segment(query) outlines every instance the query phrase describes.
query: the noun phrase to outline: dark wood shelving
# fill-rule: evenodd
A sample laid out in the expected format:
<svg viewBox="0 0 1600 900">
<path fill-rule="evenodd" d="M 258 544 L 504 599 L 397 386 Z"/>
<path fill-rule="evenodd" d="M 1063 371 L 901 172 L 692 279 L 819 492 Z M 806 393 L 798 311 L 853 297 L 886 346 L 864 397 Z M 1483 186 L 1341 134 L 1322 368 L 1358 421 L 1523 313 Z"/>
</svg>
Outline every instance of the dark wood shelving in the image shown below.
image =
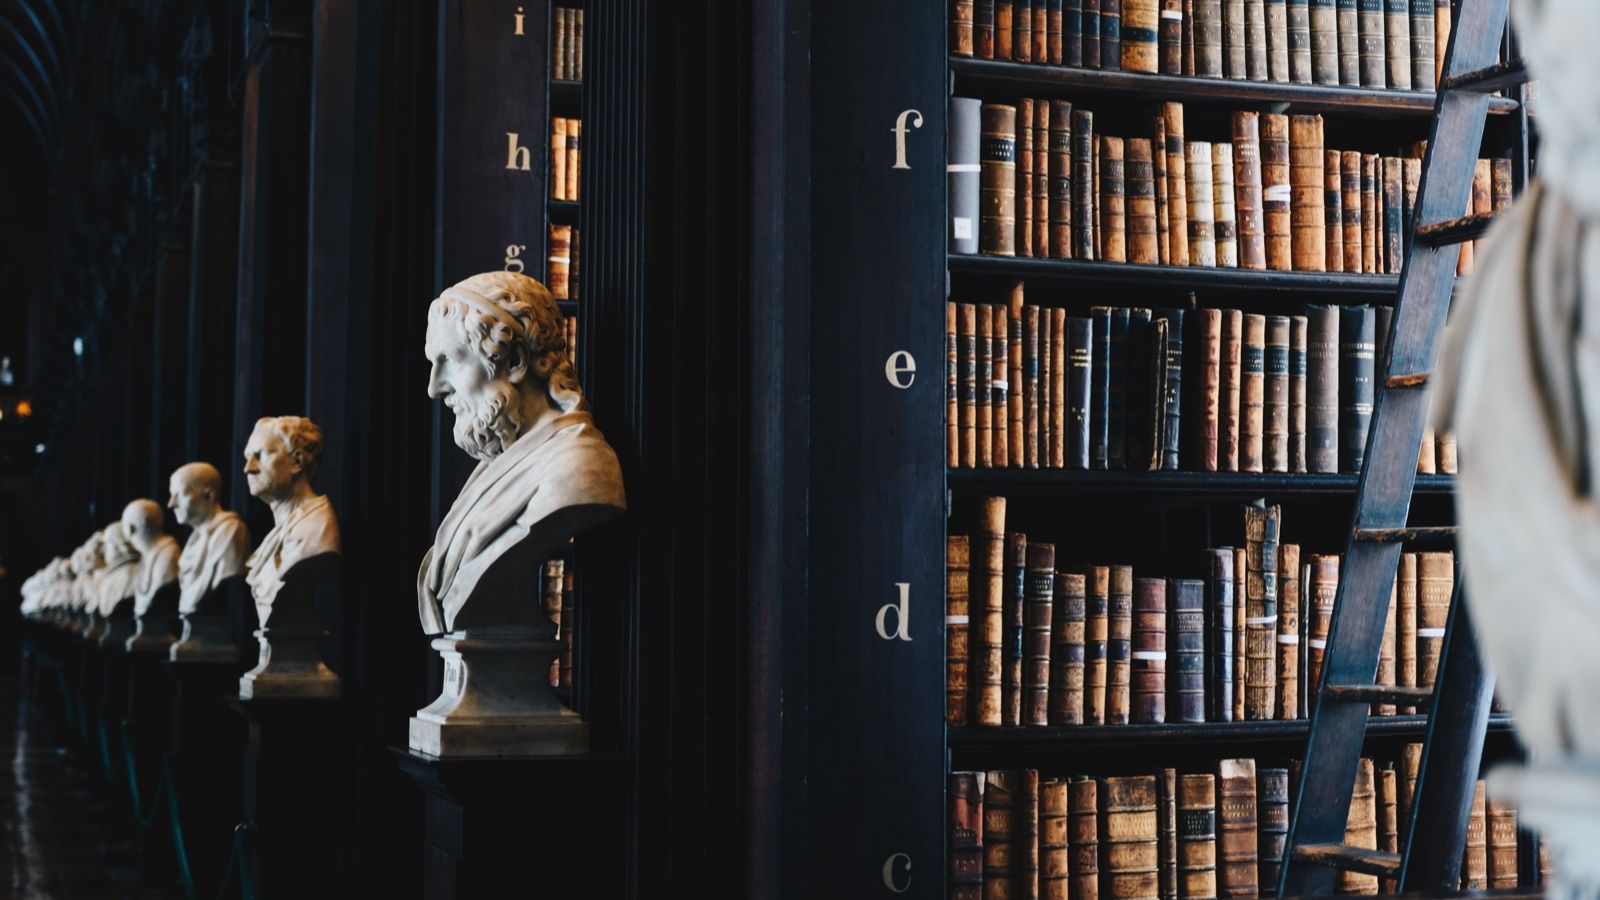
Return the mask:
<svg viewBox="0 0 1600 900">
<path fill-rule="evenodd" d="M 1392 299 L 1398 289 L 1398 275 L 1388 275 L 1240 269 L 1236 268 L 1192 267 L 995 256 L 976 254 L 949 254 L 948 267 L 951 276 L 992 277 L 1047 282 L 1093 283 L 1111 285 L 1292 293 L 1300 297 L 1317 294 L 1385 296 Z"/>
<path fill-rule="evenodd" d="M 550 222 L 554 224 L 577 224 L 579 215 L 580 203 L 576 201 L 552 200 L 546 202 Z"/>
<path fill-rule="evenodd" d="M 960 469 L 947 469 L 947 485 L 951 490 L 994 493 L 1028 492 L 1075 493 L 1123 493 L 1136 496 L 1169 495 L 1239 498 L 1262 496 L 1354 494 L 1360 477 L 1355 474 L 1259 473 L 1163 471 L 1157 472 L 1047 469 Z M 1449 475 L 1418 475 L 1414 491 L 1419 494 L 1448 494 L 1453 490 L 1455 478 Z"/>
<path fill-rule="evenodd" d="M 564 316 L 571 316 L 578 315 L 579 309 L 579 305 L 577 301 L 567 300 L 558 300 L 557 303 L 560 310 Z"/>
<path fill-rule="evenodd" d="M 1237 105 L 1252 104 L 1272 107 L 1277 111 L 1427 119 L 1434 113 L 1436 94 L 1428 92 L 1165 75 L 950 57 L 949 64 L 957 94 L 968 95 L 1027 92 L 1051 94 L 1072 93 L 1075 97 L 1100 95 L 1143 100 Z M 1491 113 L 1508 113 L 1518 108 L 1515 99 L 1494 96 L 1490 101 Z"/>
<path fill-rule="evenodd" d="M 557 115 L 577 117 L 581 112 L 582 81 L 551 79 L 549 83 L 550 87 L 550 100 L 552 113 Z"/>
</svg>

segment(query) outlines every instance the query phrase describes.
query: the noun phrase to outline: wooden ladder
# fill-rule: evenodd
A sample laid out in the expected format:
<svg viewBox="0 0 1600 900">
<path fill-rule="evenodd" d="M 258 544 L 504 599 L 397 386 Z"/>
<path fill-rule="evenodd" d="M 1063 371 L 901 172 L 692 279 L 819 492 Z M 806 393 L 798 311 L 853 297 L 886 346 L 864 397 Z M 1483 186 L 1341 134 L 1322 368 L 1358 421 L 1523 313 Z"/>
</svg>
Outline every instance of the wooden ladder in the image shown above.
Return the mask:
<svg viewBox="0 0 1600 900">
<path fill-rule="evenodd" d="M 1462 0 L 1450 42 L 1401 277 L 1386 359 L 1382 360 L 1365 457 L 1319 684 L 1316 691 L 1298 794 L 1285 849 L 1279 896 L 1332 894 L 1339 870 L 1396 878 L 1401 890 L 1459 888 L 1461 858 L 1492 698 L 1493 676 L 1478 652 L 1460 590 L 1459 570 L 1434 689 L 1374 684 L 1391 594 L 1403 543 L 1426 544 L 1453 541 L 1454 528 L 1413 528 L 1406 525 L 1428 404 L 1427 383 L 1436 358 L 1454 284 L 1459 244 L 1484 233 L 1489 216 L 1460 216 L 1469 203 L 1473 176 L 1492 93 L 1527 81 L 1521 62 L 1495 62 L 1507 26 L 1509 0 Z M 1424 750 L 1408 823 L 1403 823 L 1398 854 L 1345 845 L 1348 812 L 1371 706 L 1374 702 L 1413 706 L 1429 711 Z"/>
</svg>

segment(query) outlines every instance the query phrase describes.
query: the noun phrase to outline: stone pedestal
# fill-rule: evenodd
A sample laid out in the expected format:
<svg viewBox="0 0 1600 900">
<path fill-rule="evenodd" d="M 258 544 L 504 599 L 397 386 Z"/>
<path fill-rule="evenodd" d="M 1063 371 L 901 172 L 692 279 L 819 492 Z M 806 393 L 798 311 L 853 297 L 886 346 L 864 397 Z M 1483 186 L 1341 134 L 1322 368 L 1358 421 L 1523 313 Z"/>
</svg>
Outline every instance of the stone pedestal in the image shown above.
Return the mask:
<svg viewBox="0 0 1600 900">
<path fill-rule="evenodd" d="M 258 664 L 239 680 L 239 696 L 243 699 L 266 698 L 293 698 L 324 699 L 340 696 L 342 688 L 339 677 L 322 660 L 321 643 L 329 634 L 316 602 L 319 589 L 334 584 L 339 558 L 336 553 L 326 553 L 303 560 L 284 573 L 282 587 L 260 616 L 264 626 L 254 632 L 259 644 Z M 328 610 L 326 617 L 330 620 L 337 613 Z"/>
<path fill-rule="evenodd" d="M 119 603 L 110 616 L 104 619 L 105 625 L 98 633 L 94 643 L 103 649 L 114 649 L 119 652 L 123 650 L 129 638 L 133 636 L 135 629 L 132 601 L 125 599 Z"/>
<path fill-rule="evenodd" d="M 231 617 L 225 612 L 194 612 L 180 617 L 180 637 L 169 649 L 169 659 L 175 663 L 221 664 L 230 666 L 240 661 L 241 657 L 240 649 L 233 639 Z"/>
<path fill-rule="evenodd" d="M 538 756 L 583 754 L 589 749 L 589 728 L 578 715 L 562 704 L 549 683 L 550 663 L 565 647 L 555 639 L 552 628 L 529 628 L 512 633 L 474 634 L 455 631 L 431 642 L 444 658 L 444 688 L 438 699 L 411 718 L 409 725 L 409 748 L 436 757 L 478 756 Z"/>
<path fill-rule="evenodd" d="M 126 739 L 131 747 L 143 804 L 151 804 L 160 779 L 171 733 L 173 682 L 163 669 L 165 661 L 161 655 L 150 652 L 126 654 L 125 724 L 108 720 L 106 724 L 113 754 L 119 754 L 120 739 Z M 133 831 L 140 845 L 142 883 L 145 888 L 169 895 L 176 895 L 180 885 L 171 825 L 164 819 L 150 827 Z M 123 767 L 124 760 L 118 755 L 112 762 Z"/>
<path fill-rule="evenodd" d="M 173 684 L 169 744 L 191 870 L 198 896 L 207 898 L 218 896 L 226 860 L 231 852 L 233 828 L 244 820 L 241 790 L 244 776 L 245 724 L 229 711 L 227 699 L 237 688 L 241 666 L 236 660 L 231 663 L 164 663 L 164 668 Z"/>
<path fill-rule="evenodd" d="M 130 654 L 159 654 L 164 660 L 176 638 L 178 585 L 174 582 L 160 588 L 142 615 L 136 615 L 134 633 L 123 645 Z"/>
</svg>

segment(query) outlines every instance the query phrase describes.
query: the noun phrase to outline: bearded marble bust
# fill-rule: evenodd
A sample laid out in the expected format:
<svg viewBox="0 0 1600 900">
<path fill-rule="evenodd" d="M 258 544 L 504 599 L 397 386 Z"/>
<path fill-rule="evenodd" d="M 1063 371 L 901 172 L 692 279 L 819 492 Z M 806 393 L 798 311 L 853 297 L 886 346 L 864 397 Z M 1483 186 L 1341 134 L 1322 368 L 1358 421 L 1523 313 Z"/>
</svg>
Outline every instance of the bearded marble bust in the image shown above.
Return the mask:
<svg viewBox="0 0 1600 900">
<path fill-rule="evenodd" d="M 275 524 L 246 562 L 248 580 L 261 624 L 265 625 L 288 575 L 301 563 L 341 553 L 340 531 L 329 498 L 315 493 L 311 484 L 324 447 L 321 429 L 307 417 L 281 416 L 259 419 L 244 449 L 246 478 L 251 494 L 269 505 Z"/>
<path fill-rule="evenodd" d="M 131 501 L 124 509 L 121 526 L 129 541 L 139 551 L 139 568 L 134 580 L 135 616 L 143 617 L 162 588 L 177 581 L 180 549 L 176 539 L 164 532 L 164 516 L 161 506 L 148 498 Z"/>
<path fill-rule="evenodd" d="M 454 439 L 458 446 L 479 462 L 439 527 L 434 545 L 423 558 L 418 577 L 419 616 L 425 633 L 436 634 L 474 627 L 518 625 L 540 617 L 531 583 L 539 564 L 573 535 L 620 514 L 626 506 L 617 456 L 593 423 L 567 353 L 560 310 L 544 286 L 522 274 L 498 271 L 471 276 L 446 290 L 429 306 L 425 351 L 431 365 L 428 396 L 441 400 L 455 416 Z M 509 556 L 517 556 L 518 564 L 496 567 Z M 525 573 L 529 583 L 515 583 Z"/>
<path fill-rule="evenodd" d="M 180 524 L 190 527 L 192 531 L 179 557 L 180 613 L 186 615 L 193 613 L 208 594 L 230 578 L 244 575 L 250 540 L 248 528 L 239 515 L 223 508 L 219 501 L 222 483 L 220 474 L 216 468 L 205 462 L 194 462 L 181 467 L 172 474 L 169 484 L 170 496 L 168 504 Z"/>
</svg>

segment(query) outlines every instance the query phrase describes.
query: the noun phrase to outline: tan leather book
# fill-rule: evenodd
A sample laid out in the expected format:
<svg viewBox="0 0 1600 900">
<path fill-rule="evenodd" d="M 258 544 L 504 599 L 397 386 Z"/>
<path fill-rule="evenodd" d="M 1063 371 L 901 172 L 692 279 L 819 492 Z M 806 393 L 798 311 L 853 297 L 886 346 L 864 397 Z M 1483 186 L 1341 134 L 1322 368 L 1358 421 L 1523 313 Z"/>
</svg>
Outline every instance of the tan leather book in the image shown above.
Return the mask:
<svg viewBox="0 0 1600 900">
<path fill-rule="evenodd" d="M 981 468 L 991 468 L 993 464 L 993 407 L 992 398 L 993 376 L 993 319 L 988 306 L 978 304 L 975 308 L 976 388 L 976 465 Z"/>
<path fill-rule="evenodd" d="M 1084 575 L 1073 573 L 1056 573 L 1055 578 L 1054 624 L 1052 636 L 1051 671 L 1049 723 L 1057 725 L 1076 725 L 1084 722 L 1085 670 L 1086 579 Z M 1103 639 L 1100 643 L 1102 658 L 1104 644 Z"/>
<path fill-rule="evenodd" d="M 1492 797 L 1487 799 L 1487 825 L 1488 835 L 1487 856 L 1489 889 L 1515 888 L 1519 886 L 1518 853 L 1519 848 L 1517 814 L 1514 807 L 1497 801 Z"/>
<path fill-rule="evenodd" d="M 980 112 L 982 134 L 980 146 L 980 252 L 994 255 L 1013 256 L 1017 254 L 1016 231 L 1016 187 L 1018 154 L 1017 131 L 1018 109 L 1012 106 L 985 103 Z M 1001 30 L 997 19 L 997 34 L 1009 34 L 1009 28 Z"/>
<path fill-rule="evenodd" d="M 557 201 L 571 200 L 566 194 L 567 184 L 566 170 L 567 162 L 567 151 L 568 119 L 561 117 L 553 117 L 551 121 L 550 156 L 550 199 Z"/>
<path fill-rule="evenodd" d="M 1191 260 L 1188 239 L 1189 196 L 1183 106 L 1176 102 L 1165 102 L 1162 107 L 1165 140 L 1166 172 L 1168 192 L 1168 215 L 1169 261 L 1171 265 L 1188 266 Z"/>
<path fill-rule="evenodd" d="M 1442 78 L 1452 29 L 1452 9 L 1451 0 L 1435 0 L 1435 68 L 1434 85 L 1436 88 Z"/>
<path fill-rule="evenodd" d="M 1280 270 L 1293 268 L 1293 233 L 1290 226 L 1290 116 L 1268 112 L 1261 117 L 1261 199 L 1262 221 L 1266 230 L 1267 268 Z"/>
<path fill-rule="evenodd" d="M 1047 59 L 1050 64 L 1060 65 L 1065 62 L 1064 18 L 1061 3 L 1050 3 L 1046 12 L 1047 46 Z M 1081 55 L 1081 42 L 1078 49 Z"/>
<path fill-rule="evenodd" d="M 1045 900 L 1071 900 L 1070 891 L 1069 782 L 1059 779 L 1049 779 L 1040 783 L 1039 800 L 1039 896 Z"/>
<path fill-rule="evenodd" d="M 1376 771 L 1378 849 L 1390 853 L 1399 853 L 1398 794 L 1397 773 L 1393 767 L 1384 767 Z M 1381 878 L 1380 891 L 1388 895 L 1397 891 L 1397 884 L 1393 878 Z"/>
<path fill-rule="evenodd" d="M 1050 191 L 1052 134 L 1052 100 L 1040 98 L 1034 101 L 1033 176 L 1031 191 L 1033 196 L 1033 256 L 1040 258 L 1052 258 L 1051 245 Z"/>
<path fill-rule="evenodd" d="M 1489 887 L 1488 868 L 1488 844 L 1485 782 L 1480 779 L 1476 783 L 1470 811 L 1462 863 L 1462 890 L 1484 890 Z"/>
<path fill-rule="evenodd" d="M 1307 610 L 1311 617 L 1307 627 L 1308 641 L 1308 670 L 1309 680 L 1306 688 L 1309 697 L 1320 688 L 1321 667 L 1326 648 L 1329 628 L 1338 586 L 1340 558 L 1334 554 L 1313 554 L 1310 559 L 1311 579 L 1311 595 Z"/>
<path fill-rule="evenodd" d="M 946 320 L 946 412 L 947 466 L 953 468 L 961 466 L 961 389 L 962 381 L 960 364 L 962 357 L 960 350 L 958 324 L 960 316 L 958 303 L 947 301 Z"/>
<path fill-rule="evenodd" d="M 1294 269 L 1306 271 L 1326 271 L 1326 226 L 1324 196 L 1325 187 L 1323 133 L 1323 121 L 1320 115 L 1290 115 L 1289 144 L 1291 196 L 1290 215 L 1291 219 L 1292 265 Z"/>
<path fill-rule="evenodd" d="M 1157 232 L 1156 204 L 1151 141 L 1141 138 L 1130 138 L 1125 141 L 1126 164 L 1125 168 L 1127 261 L 1138 264 L 1159 264 L 1159 244 Z"/>
<path fill-rule="evenodd" d="M 1348 814 L 1345 845 L 1353 847 L 1377 850 L 1377 806 L 1374 765 L 1372 759 L 1362 758 L 1359 763 Z M 1341 871 L 1338 878 L 1339 893 L 1376 895 L 1378 891 L 1378 880 L 1376 876 L 1353 872 Z"/>
<path fill-rule="evenodd" d="M 950 20 L 950 34 L 949 41 L 951 55 L 970 57 L 974 56 L 973 33 L 973 25 L 974 5 L 973 0 L 955 0 L 951 5 Z"/>
<path fill-rule="evenodd" d="M 1264 359 L 1263 444 L 1263 470 L 1271 472 L 1286 472 L 1290 471 L 1289 442 L 1290 321 L 1288 316 L 1266 316 Z"/>
<path fill-rule="evenodd" d="M 1418 552 L 1417 685 L 1425 687 L 1434 687 L 1440 658 L 1454 583 L 1454 558 L 1451 552 Z"/>
<path fill-rule="evenodd" d="M 1458 470 L 1457 455 L 1457 445 L 1455 432 L 1447 430 L 1436 434 L 1437 456 L 1438 454 L 1437 468 L 1438 474 L 1457 474 Z"/>
<path fill-rule="evenodd" d="M 1363 227 L 1361 186 L 1362 170 L 1362 155 L 1355 151 L 1343 151 L 1339 167 L 1342 234 L 1342 271 L 1349 273 L 1358 273 L 1362 271 L 1362 231 Z"/>
<path fill-rule="evenodd" d="M 1219 471 L 1231 472 L 1239 470 L 1242 399 L 1244 328 L 1244 315 L 1239 309 L 1221 310 L 1221 337 L 1219 371 L 1218 444 L 1216 467 Z"/>
<path fill-rule="evenodd" d="M 1416 553 L 1402 553 L 1397 569 L 1395 614 L 1396 624 L 1396 684 L 1405 687 L 1417 686 L 1417 659 L 1418 590 L 1417 575 L 1418 558 Z M 1417 709 L 1413 706 L 1401 706 L 1397 711 L 1403 714 L 1413 714 Z"/>
<path fill-rule="evenodd" d="M 1241 413 L 1239 442 L 1239 472 L 1263 472 L 1264 465 L 1266 317 L 1261 314 L 1245 314 L 1241 355 Z"/>
<path fill-rule="evenodd" d="M 567 80 L 569 72 L 569 65 L 566 54 L 567 41 L 565 37 L 570 25 L 571 8 L 555 7 L 552 11 L 552 34 L 554 38 L 550 43 L 550 52 L 552 68 L 552 79 Z"/>
<path fill-rule="evenodd" d="M 1437 474 L 1437 458 L 1436 435 L 1434 429 L 1430 427 L 1425 427 L 1419 447 L 1418 465 L 1417 474 Z"/>
<path fill-rule="evenodd" d="M 1160 67 L 1159 39 L 1160 21 L 1159 0 L 1122 0 L 1121 23 L 1121 69 L 1131 72 L 1158 73 Z"/>
<path fill-rule="evenodd" d="M 1095 779 L 1076 775 L 1069 783 L 1069 879 L 1071 900 L 1097 900 L 1099 895 L 1100 872 L 1098 783 Z"/>
<path fill-rule="evenodd" d="M 1128 262 L 1125 198 L 1125 143 L 1123 138 L 1101 134 L 1098 141 L 1099 163 L 1098 169 L 1099 185 L 1101 259 L 1110 262 Z"/>
<path fill-rule="evenodd" d="M 1020 895 L 1015 889 L 1022 852 L 1019 846 L 1025 827 L 1021 821 L 1022 794 L 1026 787 L 1022 772 L 1013 770 L 994 770 L 987 773 L 983 802 L 983 897 L 987 900 L 1016 900 Z"/>
<path fill-rule="evenodd" d="M 1307 413 L 1309 358 L 1309 318 L 1305 315 L 1290 316 L 1289 372 L 1288 381 L 1289 390 L 1288 467 L 1290 472 L 1301 473 L 1307 472 Z"/>
<path fill-rule="evenodd" d="M 986 308 L 990 314 L 992 321 L 990 335 L 992 374 L 990 391 L 992 416 L 990 436 L 993 467 L 1007 467 L 1010 463 L 1009 423 L 1010 387 L 1009 374 L 1010 370 L 1009 351 L 1010 338 L 1009 315 L 1006 305 L 998 304 Z"/>
<path fill-rule="evenodd" d="M 1552 855 L 1547 844 L 1541 843 L 1538 849 L 1537 865 L 1539 876 L 1539 884 L 1550 884 L 1554 876 L 1554 867 Z"/>
<path fill-rule="evenodd" d="M 1044 3 L 1035 0 L 1032 12 L 1033 16 L 1032 29 L 1032 61 L 1040 63 L 1050 62 L 1050 22 L 1049 11 Z"/>
<path fill-rule="evenodd" d="M 1006 577 L 1003 613 L 1002 726 L 1015 726 L 1021 723 L 1024 660 L 1023 656 L 1024 616 L 1029 586 L 1027 576 L 1029 542 L 1025 533 L 1013 532 L 1007 536 L 1006 552 Z"/>
<path fill-rule="evenodd" d="M 1015 251 L 1017 256 L 1034 257 L 1034 196 L 1033 189 L 1035 160 L 1034 139 L 1035 101 L 1030 98 L 1017 99 L 1016 160 L 1014 169 L 1015 227 Z"/>
<path fill-rule="evenodd" d="M 1397 684 L 1397 630 L 1398 578 L 1392 583 L 1384 633 L 1380 644 L 1378 665 L 1375 680 L 1377 685 L 1388 685 Z M 1395 715 L 1397 711 L 1395 704 L 1373 704 L 1372 715 Z"/>
<path fill-rule="evenodd" d="M 1192 70 L 1192 0 L 1161 0 L 1161 19 L 1158 38 L 1160 53 L 1160 70 L 1162 74 L 1177 75 L 1185 74 L 1185 59 L 1189 59 Z"/>
<path fill-rule="evenodd" d="M 1176 769 L 1164 768 L 1157 773 L 1158 860 L 1159 871 L 1158 893 L 1161 900 L 1176 900 L 1178 893 L 1177 780 Z"/>
<path fill-rule="evenodd" d="M 1216 792 L 1214 776 L 1207 774 L 1184 774 L 1178 778 L 1177 815 L 1178 866 L 1178 896 L 1183 900 L 1214 900 L 1217 896 L 1216 854 Z"/>
<path fill-rule="evenodd" d="M 1218 860 L 1217 877 L 1218 897 L 1255 897 L 1258 893 L 1258 844 L 1256 790 L 1256 767 L 1254 759 L 1222 759 L 1218 764 L 1216 809 L 1218 816 L 1217 836 Z"/>
<path fill-rule="evenodd" d="M 1218 267 L 1238 267 L 1237 230 L 1233 177 L 1232 144 L 1219 142 L 1211 145 L 1213 185 L 1213 210 L 1216 262 Z"/>
<path fill-rule="evenodd" d="M 1039 312 L 1038 333 L 1038 415 L 1038 467 L 1051 468 L 1052 426 L 1051 404 L 1052 400 L 1052 367 L 1054 359 L 1052 350 L 1053 322 L 1052 310 L 1042 307 Z"/>
<path fill-rule="evenodd" d="M 1212 144 L 1192 141 L 1185 144 L 1187 187 L 1187 215 L 1189 260 L 1191 265 L 1213 267 L 1217 265 L 1215 233 L 1214 189 L 1212 167 Z"/>
<path fill-rule="evenodd" d="M 1131 701 L 1131 665 L 1134 580 L 1132 566 L 1114 565 L 1107 567 L 1094 567 L 1091 579 L 1091 591 L 1100 571 L 1105 570 L 1108 587 L 1107 670 L 1103 691 L 1097 691 L 1091 681 L 1089 701 L 1093 703 L 1097 694 L 1103 695 L 1104 724 L 1126 724 L 1130 721 Z M 1089 719 L 1092 724 L 1098 723 L 1090 714 Z"/>
<path fill-rule="evenodd" d="M 1134 578 L 1131 658 L 1131 721 L 1136 724 L 1159 724 L 1166 722 L 1166 658 L 1167 584 L 1164 578 Z"/>
<path fill-rule="evenodd" d="M 1401 159 L 1402 175 L 1402 185 L 1404 200 L 1404 217 L 1402 227 L 1402 247 L 1404 243 L 1404 233 L 1408 231 L 1415 217 L 1421 174 L 1421 155 Z M 1400 272 L 1400 266 L 1397 265 L 1395 271 Z M 1461 245 L 1466 248 L 1471 245 Z"/>
<path fill-rule="evenodd" d="M 994 60 L 1011 61 L 1016 59 L 1014 48 L 1014 19 L 1013 0 L 994 0 Z"/>
<path fill-rule="evenodd" d="M 947 649 L 947 725 L 962 726 L 967 723 L 969 642 L 969 603 L 970 555 L 969 538 L 964 535 L 952 535 L 947 537 L 947 586 L 945 630 Z"/>
<path fill-rule="evenodd" d="M 951 900 L 981 900 L 984 873 L 983 836 L 983 799 L 986 777 L 984 772 L 953 772 L 949 777 L 949 838 L 950 854 L 949 879 Z"/>
<path fill-rule="evenodd" d="M 1055 308 L 1049 311 L 1051 315 L 1050 420 L 1050 464 L 1052 468 L 1064 468 L 1066 459 L 1066 424 L 1067 418 L 1066 395 L 1067 368 L 1066 341 L 1067 319 L 1066 309 Z"/>
<path fill-rule="evenodd" d="M 1513 201 L 1512 161 L 1508 158 L 1499 157 L 1491 160 L 1491 210 L 1497 216 L 1508 209 Z"/>
<path fill-rule="evenodd" d="M 1289 771 L 1285 768 L 1259 768 L 1257 777 L 1258 811 L 1258 879 L 1262 896 L 1276 896 L 1289 827 Z"/>
<path fill-rule="evenodd" d="M 1247 720 L 1273 719 L 1276 693 L 1277 580 L 1279 533 L 1281 511 L 1279 507 L 1250 505 L 1244 508 L 1247 558 L 1245 603 L 1246 613 L 1245 644 L 1246 649 L 1245 712 Z"/>
<path fill-rule="evenodd" d="M 1411 821 L 1416 786 L 1420 770 L 1423 746 L 1420 742 L 1413 742 L 1405 745 L 1402 749 L 1398 770 L 1399 793 L 1398 814 L 1402 829 L 1406 828 Z"/>
<path fill-rule="evenodd" d="M 1022 725 L 1050 725 L 1049 706 L 1051 675 L 1053 613 L 1056 593 L 1055 549 L 1052 543 L 1029 542 L 1027 546 L 1027 563 L 1023 642 Z"/>
<path fill-rule="evenodd" d="M 1362 253 L 1361 260 L 1363 273 L 1378 273 L 1382 270 L 1378 263 L 1378 250 L 1382 242 L 1381 206 L 1378 201 L 1378 189 L 1380 182 L 1380 157 L 1375 154 L 1363 154 L 1361 158 L 1361 176 L 1362 228 L 1361 239 Z"/>
<path fill-rule="evenodd" d="M 1237 228 L 1238 264 L 1241 268 L 1261 270 L 1266 268 L 1266 239 L 1264 219 L 1261 146 L 1259 113 L 1247 111 L 1237 111 L 1232 114 L 1233 182 L 1235 193 L 1235 213 Z M 1270 9 L 1283 9 L 1280 2 Z"/>
<path fill-rule="evenodd" d="M 997 726 L 1001 725 L 1005 574 L 1005 538 L 1006 500 L 1002 497 L 987 497 L 981 502 L 978 528 L 971 537 L 972 569 L 970 577 L 971 605 L 975 620 L 972 664 L 969 670 L 969 690 L 974 697 L 974 725 Z"/>
<path fill-rule="evenodd" d="M 572 226 L 552 224 L 548 227 L 547 286 L 553 298 L 559 300 L 569 299 Z"/>
<path fill-rule="evenodd" d="M 1119 900 L 1159 900 L 1159 865 L 1156 778 L 1152 776 L 1109 777 L 1100 779 L 1100 846 L 1101 894 Z"/>
<path fill-rule="evenodd" d="M 1161 265 L 1171 264 L 1170 225 L 1171 221 L 1168 192 L 1165 118 L 1157 113 L 1150 118 L 1152 130 L 1152 164 L 1155 199 L 1158 260 Z"/>
<path fill-rule="evenodd" d="M 1280 595 L 1276 633 L 1277 677 L 1276 711 L 1278 719 L 1289 720 L 1299 718 L 1300 612 L 1302 602 L 1300 576 L 1300 547 L 1296 544 L 1280 544 L 1278 550 L 1278 571 Z"/>
<path fill-rule="evenodd" d="M 1021 842 L 1014 895 L 1022 900 L 1039 900 L 1040 850 L 1040 793 L 1041 781 L 1039 771 L 1033 767 L 1021 771 L 1023 787 L 1020 836 Z"/>
<path fill-rule="evenodd" d="M 1073 137 L 1072 128 L 1074 117 L 1072 103 L 1062 100 L 1051 100 L 1047 196 L 1049 229 L 1048 240 L 1049 256 L 1058 259 L 1072 258 L 1073 199 L 1072 192 L 1073 165 L 1072 156 Z"/>
<path fill-rule="evenodd" d="M 1325 261 L 1326 269 L 1331 272 L 1343 271 L 1342 179 L 1341 175 L 1342 153 L 1336 150 L 1326 150 L 1324 156 L 1324 190 L 1325 238 L 1326 244 Z"/>
<path fill-rule="evenodd" d="M 1399 274 L 1403 260 L 1403 240 L 1405 224 L 1404 183 L 1404 171 L 1403 160 L 1395 157 L 1382 157 L 1379 189 L 1383 212 L 1383 234 L 1380 253 L 1382 261 L 1380 271 L 1389 274 Z"/>
<path fill-rule="evenodd" d="M 1218 470 L 1221 399 L 1221 373 L 1223 310 L 1207 308 L 1195 311 L 1200 321 L 1198 330 L 1203 340 L 1200 360 L 1201 372 L 1202 412 L 1198 442 L 1198 463 L 1201 470 L 1211 472 Z"/>
<path fill-rule="evenodd" d="M 580 119 L 568 119 L 568 134 L 566 146 L 566 165 L 565 174 L 566 182 L 565 199 L 569 201 L 579 201 L 581 150 L 581 138 L 582 124 Z"/>
<path fill-rule="evenodd" d="M 977 307 L 973 304 L 963 303 L 958 305 L 958 334 L 960 377 L 960 404 L 959 427 L 960 447 L 959 462 L 962 467 L 976 468 L 978 458 L 977 441 L 978 407 L 977 400 L 978 386 L 978 350 Z"/>
<path fill-rule="evenodd" d="M 1048 351 L 1048 343 L 1040 344 L 1040 308 L 1033 305 L 1023 307 L 1023 342 L 1022 347 L 1024 364 L 1022 389 L 1024 398 L 1022 413 L 1024 425 L 1023 449 L 1026 468 L 1040 468 L 1040 435 L 1041 431 L 1040 412 L 1041 395 L 1047 391 L 1047 385 L 1041 390 L 1041 371 L 1048 361 L 1041 359 L 1041 349 Z M 1013 305 L 1018 302 L 1020 291 L 1013 290 Z"/>
<path fill-rule="evenodd" d="M 1019 281 L 1012 286 L 1007 317 L 1009 340 L 1007 359 L 1009 368 L 1008 387 L 1008 428 L 1009 466 L 1020 467 L 1028 464 L 1025 445 L 1024 396 L 1024 284 Z"/>
<path fill-rule="evenodd" d="M 1243 545 L 1234 549 L 1234 637 L 1233 696 L 1234 706 L 1233 721 L 1245 721 L 1246 641 L 1246 591 L 1247 551 Z"/>
</svg>

